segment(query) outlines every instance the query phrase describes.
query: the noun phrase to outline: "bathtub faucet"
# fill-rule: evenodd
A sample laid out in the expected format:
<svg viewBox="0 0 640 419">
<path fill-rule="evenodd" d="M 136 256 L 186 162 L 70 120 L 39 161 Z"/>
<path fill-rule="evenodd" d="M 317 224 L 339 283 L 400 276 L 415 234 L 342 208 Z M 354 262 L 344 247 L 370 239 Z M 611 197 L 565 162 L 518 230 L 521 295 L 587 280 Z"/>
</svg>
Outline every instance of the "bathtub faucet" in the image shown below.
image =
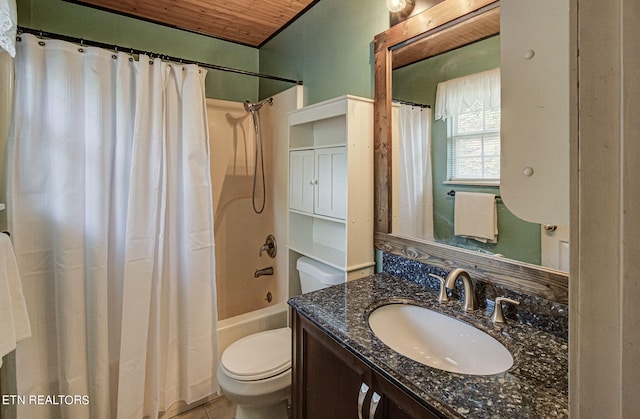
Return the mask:
<svg viewBox="0 0 640 419">
<path fill-rule="evenodd" d="M 259 256 L 262 257 L 262 256 L 263 251 L 267 251 L 266 252 L 270 258 L 275 258 L 275 257 L 277 253 L 277 243 L 275 237 L 271 234 L 269 234 L 266 238 L 265 243 L 260 247 L 259 252 Z"/>
<path fill-rule="evenodd" d="M 272 275 L 274 274 L 273 267 L 269 267 L 265 268 L 256 270 L 254 274 L 254 278 L 257 278 L 264 275 Z"/>
</svg>

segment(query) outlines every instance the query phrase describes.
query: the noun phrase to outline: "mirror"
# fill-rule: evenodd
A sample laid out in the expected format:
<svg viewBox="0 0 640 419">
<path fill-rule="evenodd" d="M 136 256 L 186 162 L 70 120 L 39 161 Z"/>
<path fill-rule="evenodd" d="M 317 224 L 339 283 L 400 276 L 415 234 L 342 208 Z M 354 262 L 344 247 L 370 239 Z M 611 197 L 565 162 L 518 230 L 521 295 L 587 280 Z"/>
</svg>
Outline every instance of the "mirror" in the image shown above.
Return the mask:
<svg viewBox="0 0 640 419">
<path fill-rule="evenodd" d="M 502 199 L 496 199 L 498 238 L 497 243 L 487 243 L 454 234 L 454 191 L 487 193 L 499 196 L 501 192 L 498 185 L 487 186 L 487 182 L 450 182 L 448 178 L 448 158 L 447 121 L 428 118 L 429 144 L 426 149 L 430 151 L 429 175 L 423 177 L 424 182 L 418 182 L 411 173 L 419 173 L 418 167 L 425 165 L 425 156 L 415 151 L 415 141 L 399 140 L 411 116 L 415 122 L 416 113 L 406 110 L 407 105 L 398 105 L 397 102 L 425 104 L 435 109 L 437 83 L 482 72 L 500 67 L 501 40 L 499 35 L 494 35 L 428 58 L 418 54 L 425 48 L 416 49 L 415 42 L 406 42 L 392 49 L 392 96 L 394 103 L 392 110 L 392 171 L 392 219 L 391 232 L 406 237 L 430 240 L 488 254 L 498 254 L 507 258 L 538 265 L 543 264 L 542 249 L 542 237 L 547 241 L 560 232 L 542 232 L 540 224 L 523 220 L 510 211 L 512 201 L 506 206 Z M 484 34 L 499 26 L 499 7 L 482 17 L 488 29 Z M 429 234 L 424 234 L 421 227 L 428 224 Z M 412 231 L 411 224 L 418 226 L 420 231 Z M 550 266 L 545 258 L 544 265 L 560 268 L 559 264 Z M 424 118 L 428 112 L 416 112 Z M 398 122 L 401 114 L 404 119 L 402 123 Z M 472 41 L 468 37 L 465 42 Z"/>
<path fill-rule="evenodd" d="M 404 85 L 399 77 L 416 71 L 411 68 L 420 68 L 424 79 L 424 68 L 438 62 L 465 61 L 464 54 L 485 54 L 480 50 L 499 50 L 500 10 L 498 1 L 476 0 L 461 3 L 447 0 L 375 36 L 374 42 L 375 66 L 375 131 L 376 195 L 376 247 L 382 250 L 427 261 L 432 264 L 448 267 L 460 264 L 463 259 L 466 269 L 482 267 L 482 276 L 492 273 L 498 276 L 504 276 L 505 269 L 515 271 L 528 270 L 527 275 L 522 276 L 522 282 L 536 276 L 545 287 L 554 282 L 554 287 L 560 286 L 561 290 L 555 289 L 552 294 L 559 292 L 561 297 L 552 299 L 559 301 L 566 297 L 567 276 L 555 270 L 532 266 L 540 263 L 540 257 L 512 253 L 502 257 L 489 256 L 480 252 L 502 253 L 496 245 L 480 246 L 469 246 L 468 238 L 461 241 L 451 235 L 450 218 L 439 220 L 438 212 L 453 214 L 454 198 L 447 195 L 448 190 L 464 191 L 475 190 L 467 186 L 453 185 L 443 185 L 441 172 L 434 171 L 435 239 L 447 244 L 441 244 L 394 233 L 394 198 L 397 187 L 394 170 L 393 125 L 392 98 L 395 98 L 395 89 L 405 97 L 398 97 L 411 102 L 423 103 L 428 100 L 413 96 L 417 90 Z M 532 247 L 539 247 L 541 233 L 540 225 L 519 220 L 498 202 L 498 217 L 516 225 L 511 248 L 516 243 L 535 242 Z M 447 158 L 439 155 L 434 161 L 434 168 Z M 510 227 L 500 232 L 498 243 L 509 231 Z M 499 195 L 499 190 L 495 187 L 485 191 Z M 439 121 L 433 124 L 434 131 L 437 124 L 445 124 Z"/>
<path fill-rule="evenodd" d="M 437 83 L 494 69 L 500 67 L 500 36 L 496 35 L 430 58 L 392 70 L 392 94 L 393 98 L 392 115 L 392 170 L 392 233 L 416 239 L 425 239 L 490 254 L 500 254 L 508 258 L 537 265 L 541 265 L 541 224 L 527 222 L 514 215 L 500 199 L 496 199 L 498 234 L 497 243 L 486 243 L 454 234 L 454 206 L 456 200 L 451 191 L 474 192 L 500 195 L 499 187 L 486 182 L 448 181 L 448 162 L 447 121 L 434 119 Z M 428 147 L 430 165 L 426 166 L 426 153 L 417 153 L 415 147 L 420 140 L 412 136 L 400 141 L 401 134 L 408 130 L 408 125 L 417 119 L 421 119 L 430 135 Z M 418 180 L 412 175 L 423 168 L 429 173 Z M 425 234 L 420 222 L 428 225 L 429 234 Z M 428 105 L 430 109 L 419 107 L 415 104 Z"/>
</svg>

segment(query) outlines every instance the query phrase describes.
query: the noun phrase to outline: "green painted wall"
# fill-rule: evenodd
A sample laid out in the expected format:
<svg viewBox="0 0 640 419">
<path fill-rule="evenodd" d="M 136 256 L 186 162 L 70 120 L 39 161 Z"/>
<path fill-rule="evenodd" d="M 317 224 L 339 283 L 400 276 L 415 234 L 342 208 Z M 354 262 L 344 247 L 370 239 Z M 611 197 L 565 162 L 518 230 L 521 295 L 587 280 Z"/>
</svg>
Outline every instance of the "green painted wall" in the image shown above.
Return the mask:
<svg viewBox="0 0 640 419">
<path fill-rule="evenodd" d="M 305 104 L 311 104 L 346 94 L 372 98 L 374 93 L 373 56 L 373 39 L 375 35 L 388 29 L 389 15 L 383 0 L 321 0 L 302 16 L 260 49 L 260 72 L 303 80 Z M 266 97 L 279 87 L 270 81 L 260 81 L 260 97 Z"/>
<path fill-rule="evenodd" d="M 446 122 L 433 120 L 432 131 L 433 197 L 434 203 L 434 236 L 438 242 L 474 249 L 486 249 L 493 253 L 500 253 L 509 258 L 532 263 L 540 264 L 540 225 L 525 222 L 514 215 L 498 200 L 498 222 L 499 238 L 497 244 L 484 244 L 476 241 L 453 236 L 454 199 L 445 194 L 451 189 L 463 191 L 484 192 L 499 194 L 498 188 L 451 185 L 444 185 L 447 175 L 447 155 Z M 500 38 L 496 36 L 466 47 L 449 52 L 394 71 L 392 89 L 394 98 L 431 105 L 434 110 L 437 83 L 458 77 L 499 67 L 500 63 Z"/>
<path fill-rule="evenodd" d="M 146 51 L 155 52 L 186 59 L 252 71 L 258 71 L 259 50 L 253 48 L 155 24 L 59 0 L 18 0 L 18 21 L 21 26 L 93 40 L 110 44 L 117 44 Z M 206 80 L 206 89 L 207 97 L 240 101 L 257 99 L 259 84 L 257 78 L 213 70 L 209 70 Z"/>
</svg>

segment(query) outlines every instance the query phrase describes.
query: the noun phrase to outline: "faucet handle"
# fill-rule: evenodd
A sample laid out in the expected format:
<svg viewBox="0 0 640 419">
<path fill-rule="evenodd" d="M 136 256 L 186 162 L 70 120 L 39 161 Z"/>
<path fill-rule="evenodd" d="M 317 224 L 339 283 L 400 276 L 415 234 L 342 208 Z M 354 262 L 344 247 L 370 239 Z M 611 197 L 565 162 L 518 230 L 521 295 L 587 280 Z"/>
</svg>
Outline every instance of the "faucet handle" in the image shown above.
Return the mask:
<svg viewBox="0 0 640 419">
<path fill-rule="evenodd" d="M 260 247 L 259 252 L 259 257 L 263 257 L 262 256 L 263 251 L 266 251 L 269 257 L 274 259 L 277 253 L 277 243 L 275 237 L 271 234 L 269 234 L 266 238 L 265 243 Z"/>
<path fill-rule="evenodd" d="M 447 302 L 448 298 L 445 285 L 445 279 L 440 276 L 433 274 L 429 273 L 429 276 L 438 280 L 440 283 L 439 295 L 438 300 L 440 303 Z"/>
<path fill-rule="evenodd" d="M 506 323 L 505 319 L 503 315 L 502 302 L 509 303 L 516 305 L 518 305 L 521 303 L 519 301 L 504 297 L 497 297 L 495 300 L 495 306 L 492 314 L 490 318 L 492 322 L 497 323 Z"/>
</svg>

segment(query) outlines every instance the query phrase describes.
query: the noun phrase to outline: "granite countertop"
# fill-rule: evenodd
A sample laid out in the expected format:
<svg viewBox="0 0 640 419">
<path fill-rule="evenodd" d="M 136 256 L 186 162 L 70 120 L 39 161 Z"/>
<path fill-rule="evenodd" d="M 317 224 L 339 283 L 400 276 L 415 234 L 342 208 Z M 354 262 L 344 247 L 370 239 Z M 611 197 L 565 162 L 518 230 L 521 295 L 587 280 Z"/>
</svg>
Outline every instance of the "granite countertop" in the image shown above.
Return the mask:
<svg viewBox="0 0 640 419">
<path fill-rule="evenodd" d="M 295 309 L 388 379 L 448 417 L 457 418 L 543 418 L 568 417 L 568 342 L 562 338 L 527 325 L 511 321 L 504 325 L 494 325 L 484 311 L 464 312 L 460 301 L 456 300 L 443 304 L 438 303 L 436 292 L 412 282 L 383 273 L 291 298 L 288 304 Z M 459 319 L 471 324 L 496 338 L 510 351 L 514 359 L 514 366 L 506 372 L 488 376 L 478 376 L 447 372 L 424 365 L 399 354 L 381 342 L 369 328 L 367 318 L 369 313 L 382 305 L 405 300 Z"/>
</svg>

